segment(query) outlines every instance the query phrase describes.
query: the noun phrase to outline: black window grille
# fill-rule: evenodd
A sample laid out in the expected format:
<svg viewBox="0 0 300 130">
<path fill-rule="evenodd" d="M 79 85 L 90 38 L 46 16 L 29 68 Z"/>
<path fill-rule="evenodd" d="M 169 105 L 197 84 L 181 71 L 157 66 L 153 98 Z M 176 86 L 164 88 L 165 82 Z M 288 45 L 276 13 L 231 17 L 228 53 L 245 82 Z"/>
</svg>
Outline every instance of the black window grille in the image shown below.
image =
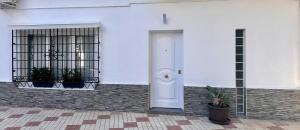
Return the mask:
<svg viewBox="0 0 300 130">
<path fill-rule="evenodd" d="M 100 57 L 99 53 L 100 49 L 99 28 L 61 28 L 59 29 L 38 29 L 16 30 L 12 30 L 12 79 L 18 87 L 33 87 L 32 80 L 32 72 L 34 68 L 47 68 L 51 73 L 53 79 L 55 83 L 53 87 L 63 87 L 64 75 L 68 70 L 69 72 L 76 71 L 80 74 L 80 77 L 84 83 L 84 87 L 88 88 L 91 87 L 95 88 L 95 84 L 100 82 L 99 79 L 100 71 L 99 67 L 100 61 Z"/>
</svg>

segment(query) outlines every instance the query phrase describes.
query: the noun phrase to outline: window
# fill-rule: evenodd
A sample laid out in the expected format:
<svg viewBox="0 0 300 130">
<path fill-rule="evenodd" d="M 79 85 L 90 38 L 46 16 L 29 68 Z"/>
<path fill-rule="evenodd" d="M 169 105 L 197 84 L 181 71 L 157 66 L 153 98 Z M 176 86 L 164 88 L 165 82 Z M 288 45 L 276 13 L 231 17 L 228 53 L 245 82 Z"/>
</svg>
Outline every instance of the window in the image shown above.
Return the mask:
<svg viewBox="0 0 300 130">
<path fill-rule="evenodd" d="M 53 79 L 55 83 L 53 87 L 59 88 L 63 88 L 64 74 L 66 74 L 66 70 L 69 70 L 69 72 L 73 72 L 78 71 L 81 79 L 84 83 L 84 88 L 93 88 L 95 87 L 94 83 L 98 83 L 100 70 L 99 69 L 99 47 L 100 43 L 99 38 L 99 28 L 65 28 L 63 29 L 39 29 L 17 30 L 12 31 L 12 51 L 13 60 L 12 58 L 13 65 L 12 70 L 13 74 L 12 75 L 13 80 L 18 87 L 35 87 L 31 84 L 32 80 L 32 73 L 34 68 L 45 68 L 49 70 Z"/>
<path fill-rule="evenodd" d="M 236 81 L 237 93 L 236 91 L 237 99 L 237 113 L 241 115 L 246 115 L 246 107 L 245 109 L 246 103 L 246 98 L 245 79 L 245 70 L 244 72 L 245 66 L 245 47 L 244 49 L 245 43 L 245 29 L 236 29 L 235 33 L 236 43 L 235 41 L 236 51 Z"/>
</svg>

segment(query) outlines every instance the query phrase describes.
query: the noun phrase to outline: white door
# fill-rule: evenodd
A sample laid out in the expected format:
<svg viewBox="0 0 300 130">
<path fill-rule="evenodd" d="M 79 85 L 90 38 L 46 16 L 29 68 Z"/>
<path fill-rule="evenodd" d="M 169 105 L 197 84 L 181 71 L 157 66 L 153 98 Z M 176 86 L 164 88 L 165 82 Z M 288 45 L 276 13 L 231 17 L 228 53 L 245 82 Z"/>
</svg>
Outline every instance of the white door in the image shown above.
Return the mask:
<svg viewBox="0 0 300 130">
<path fill-rule="evenodd" d="M 182 31 L 167 31 L 165 32 L 151 32 L 151 40 L 150 44 L 151 50 L 151 70 L 150 68 L 151 73 L 150 102 L 150 107 L 175 108 L 183 108 L 183 100 L 182 65 Z"/>
</svg>

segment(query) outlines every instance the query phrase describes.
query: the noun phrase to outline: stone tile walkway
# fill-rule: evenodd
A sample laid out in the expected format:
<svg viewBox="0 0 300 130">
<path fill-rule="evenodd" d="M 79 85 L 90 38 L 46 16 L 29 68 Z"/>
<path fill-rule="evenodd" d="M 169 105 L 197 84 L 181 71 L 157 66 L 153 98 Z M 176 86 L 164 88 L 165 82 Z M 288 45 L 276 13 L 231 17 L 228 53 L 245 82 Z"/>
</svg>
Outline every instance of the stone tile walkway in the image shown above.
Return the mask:
<svg viewBox="0 0 300 130">
<path fill-rule="evenodd" d="M 118 112 L 89 111 L 62 110 L 56 109 L 28 108 L 18 108 L 0 107 L 0 129 L 3 130 L 51 130 L 117 130 L 300 130 L 300 122 L 272 121 L 261 120 L 239 119 L 233 119 L 232 124 L 224 126 L 212 124 L 206 117 L 173 116 L 165 115 L 160 115 L 140 113 Z"/>
</svg>

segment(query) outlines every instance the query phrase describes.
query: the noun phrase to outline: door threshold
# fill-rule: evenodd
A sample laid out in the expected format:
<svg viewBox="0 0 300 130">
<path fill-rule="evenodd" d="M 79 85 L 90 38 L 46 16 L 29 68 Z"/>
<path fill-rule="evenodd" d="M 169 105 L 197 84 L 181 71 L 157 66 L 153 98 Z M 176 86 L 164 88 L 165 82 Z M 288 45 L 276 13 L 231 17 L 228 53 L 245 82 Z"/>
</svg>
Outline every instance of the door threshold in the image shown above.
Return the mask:
<svg viewBox="0 0 300 130">
<path fill-rule="evenodd" d="M 153 114 L 157 114 L 172 115 L 185 115 L 184 111 L 182 110 L 184 109 L 178 108 L 166 108 L 152 107 L 154 108 L 150 108 L 148 112 L 148 113 Z"/>
</svg>

